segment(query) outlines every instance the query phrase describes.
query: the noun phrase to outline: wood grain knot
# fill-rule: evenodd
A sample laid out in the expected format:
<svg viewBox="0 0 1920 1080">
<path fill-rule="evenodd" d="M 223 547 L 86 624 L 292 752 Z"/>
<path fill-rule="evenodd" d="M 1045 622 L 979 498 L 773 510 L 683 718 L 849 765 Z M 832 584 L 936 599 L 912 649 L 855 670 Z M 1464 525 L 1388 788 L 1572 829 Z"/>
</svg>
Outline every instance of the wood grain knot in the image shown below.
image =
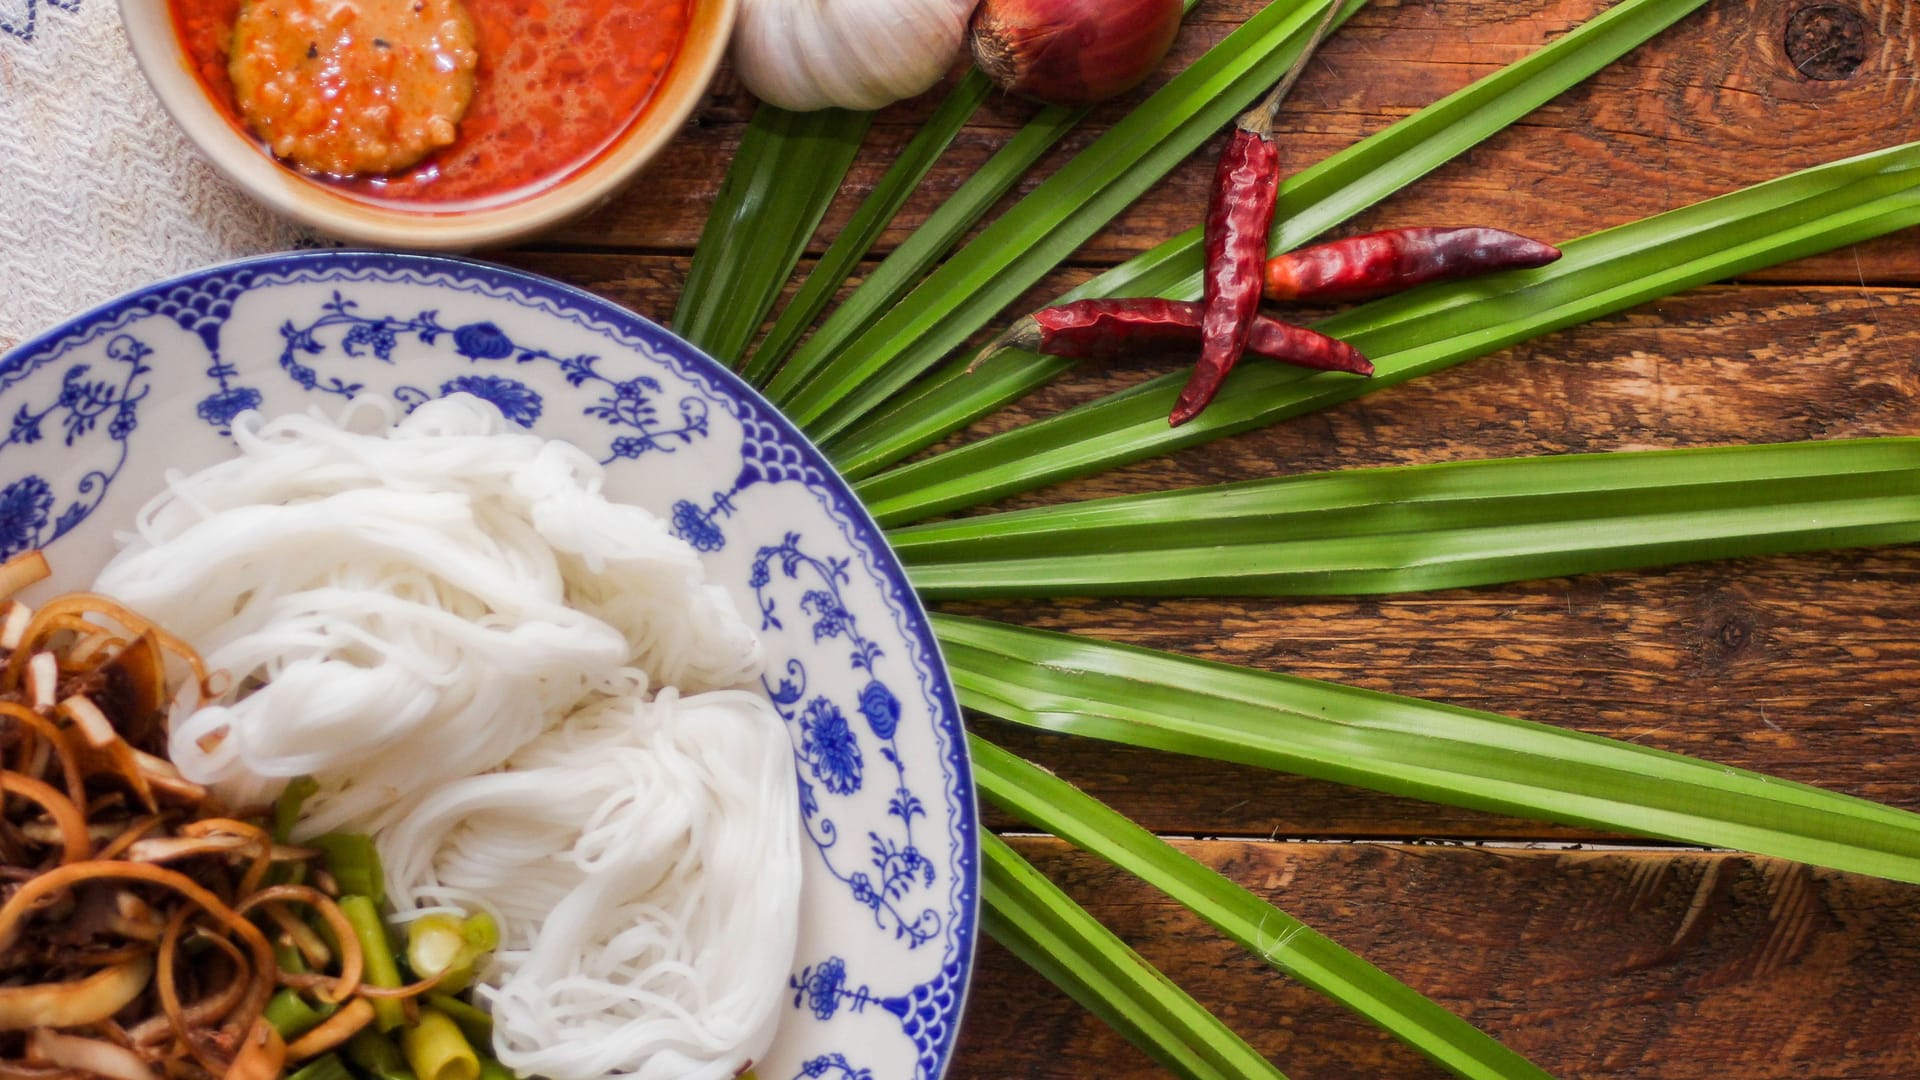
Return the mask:
<svg viewBox="0 0 1920 1080">
<path fill-rule="evenodd" d="M 1718 670 L 1758 655 L 1765 645 L 1767 629 L 1762 613 L 1754 609 L 1738 593 L 1722 593 L 1711 597 L 1700 613 L 1697 632 L 1697 656 L 1709 669 Z"/>
<path fill-rule="evenodd" d="M 1851 77 L 1868 57 L 1868 22 L 1852 7 L 1831 3 L 1819 3 L 1800 7 L 1790 14 L 1785 33 L 1785 52 L 1797 72 L 1810 79 L 1824 81 L 1842 80 Z"/>
</svg>

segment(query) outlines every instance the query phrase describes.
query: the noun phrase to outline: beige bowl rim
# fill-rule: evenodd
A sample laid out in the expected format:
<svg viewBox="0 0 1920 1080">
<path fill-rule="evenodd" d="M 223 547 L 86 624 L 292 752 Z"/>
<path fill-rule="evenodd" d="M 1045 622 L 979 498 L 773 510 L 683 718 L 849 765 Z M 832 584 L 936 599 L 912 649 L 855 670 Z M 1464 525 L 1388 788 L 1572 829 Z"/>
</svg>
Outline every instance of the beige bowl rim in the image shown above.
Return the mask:
<svg viewBox="0 0 1920 1080">
<path fill-rule="evenodd" d="M 122 21 L 137 61 L 164 108 L 217 171 L 276 213 L 343 241 L 385 247 L 458 252 L 519 241 L 591 211 L 610 199 L 673 140 L 699 103 L 726 52 L 737 11 L 737 0 L 692 0 L 691 20 L 684 44 L 657 92 L 638 118 L 590 163 L 549 187 L 507 204 L 449 211 L 390 207 L 368 203 L 297 174 L 271 157 L 224 114 L 201 85 L 174 30 L 167 0 L 119 0 Z"/>
</svg>

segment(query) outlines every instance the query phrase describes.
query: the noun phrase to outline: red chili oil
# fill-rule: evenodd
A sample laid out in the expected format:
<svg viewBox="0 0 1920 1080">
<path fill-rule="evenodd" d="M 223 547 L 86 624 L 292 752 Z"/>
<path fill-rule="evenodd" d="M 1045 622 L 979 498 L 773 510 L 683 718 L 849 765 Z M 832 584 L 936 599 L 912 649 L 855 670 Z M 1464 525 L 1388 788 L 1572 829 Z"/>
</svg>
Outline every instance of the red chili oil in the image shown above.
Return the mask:
<svg viewBox="0 0 1920 1080">
<path fill-rule="evenodd" d="M 493 202 L 517 192 L 533 193 L 588 165 L 644 112 L 683 47 L 691 17 L 691 0 L 466 0 L 477 31 L 479 61 L 475 94 L 454 143 L 405 171 L 390 176 L 305 176 L 370 200 L 425 204 Z M 228 68 L 228 50 L 241 0 L 168 0 L 175 29 L 198 78 L 222 112 L 243 132 Z"/>
</svg>

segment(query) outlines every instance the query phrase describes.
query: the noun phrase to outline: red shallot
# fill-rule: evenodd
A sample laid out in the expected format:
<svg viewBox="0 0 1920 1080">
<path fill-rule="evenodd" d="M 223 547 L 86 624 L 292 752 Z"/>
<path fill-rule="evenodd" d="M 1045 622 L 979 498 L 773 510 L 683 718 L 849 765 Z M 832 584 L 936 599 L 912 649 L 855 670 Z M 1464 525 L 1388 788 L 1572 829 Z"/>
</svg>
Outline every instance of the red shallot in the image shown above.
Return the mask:
<svg viewBox="0 0 1920 1080">
<path fill-rule="evenodd" d="M 976 64 L 1003 89 L 1047 104 L 1074 107 L 1089 105 L 1117 96 L 1137 86 L 1161 64 L 1177 34 L 1183 12 L 1182 0 L 984 0 L 972 16 L 970 43 Z"/>
</svg>

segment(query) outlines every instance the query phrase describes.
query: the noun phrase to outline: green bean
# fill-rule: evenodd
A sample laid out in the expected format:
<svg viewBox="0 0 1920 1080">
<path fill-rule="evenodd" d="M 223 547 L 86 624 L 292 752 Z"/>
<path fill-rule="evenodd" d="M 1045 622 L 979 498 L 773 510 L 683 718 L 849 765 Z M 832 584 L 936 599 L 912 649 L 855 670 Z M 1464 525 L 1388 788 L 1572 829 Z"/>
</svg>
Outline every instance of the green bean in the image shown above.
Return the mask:
<svg viewBox="0 0 1920 1080">
<path fill-rule="evenodd" d="M 290 842 L 291 834 L 306 799 L 318 791 L 318 784 L 311 777 L 301 776 L 289 781 L 274 805 L 270 832 L 275 843 L 286 844 Z"/>
<path fill-rule="evenodd" d="M 479 911 L 467 917 L 462 924 L 462 934 L 467 945 L 476 955 L 491 952 L 499 946 L 500 936 L 498 925 L 490 914 L 484 911 Z"/>
<path fill-rule="evenodd" d="M 385 902 L 384 872 L 378 854 L 369 836 L 351 833 L 331 833 L 313 838 L 307 845 L 321 850 L 325 865 L 343 894 L 356 894 L 369 897 L 377 907 Z"/>
<path fill-rule="evenodd" d="M 478 1080 L 480 1069 L 478 1055 L 454 1021 L 438 1009 L 427 1007 L 421 1009 L 418 1022 L 401 1033 L 401 1047 L 418 1080 Z"/>
<path fill-rule="evenodd" d="M 405 954 L 409 968 L 415 978 L 429 978 L 446 971 L 440 984 L 456 991 L 461 987 L 448 985 L 456 981 L 459 974 L 455 969 L 464 944 L 459 917 L 450 914 L 436 913 L 417 918 L 407 925 L 407 943 Z"/>
<path fill-rule="evenodd" d="M 289 937 L 283 935 L 274 942 L 274 952 L 279 969 L 291 973 L 306 973 L 310 970 L 298 948 Z"/>
<path fill-rule="evenodd" d="M 285 1080 L 355 1080 L 352 1074 L 335 1054 L 327 1053 L 308 1062 L 285 1078 Z"/>
<path fill-rule="evenodd" d="M 402 985 L 398 965 L 387 936 L 384 921 L 374 900 L 364 895 L 344 895 L 338 900 L 338 905 L 358 940 L 364 954 L 364 982 L 376 987 L 395 988 Z M 403 1025 L 405 1018 L 402 1002 L 392 998 L 370 999 L 375 1011 L 375 1025 L 381 1032 L 388 1032 Z"/>
<path fill-rule="evenodd" d="M 364 1028 L 352 1037 L 344 1047 L 348 1060 L 362 1073 L 374 1080 L 418 1080 L 408 1066 L 400 1048 L 388 1037 Z"/>
<path fill-rule="evenodd" d="M 463 920 L 450 914 L 431 914 L 413 921 L 408 928 L 407 961 L 416 979 L 442 975 L 437 988 L 444 993 L 456 993 L 469 985 L 481 958 L 498 946 L 499 934 L 497 925 L 490 915 L 480 912 Z"/>
<path fill-rule="evenodd" d="M 425 996 L 428 1004 L 444 1013 L 457 1024 L 469 1039 L 479 1045 L 491 1045 L 493 1033 L 493 1020 L 487 1012 L 467 1002 L 447 994 L 432 992 Z"/>
<path fill-rule="evenodd" d="M 273 995 L 264 1009 L 264 1017 L 276 1030 L 284 1040 L 291 1041 L 317 1026 L 335 1011 L 336 1006 L 330 1005 L 317 1006 L 309 1002 L 298 992 L 289 988 L 282 988 Z"/>
<path fill-rule="evenodd" d="M 479 1054 L 480 1066 L 479 1080 L 520 1080 L 517 1074 L 494 1058 L 485 1054 Z"/>
</svg>

